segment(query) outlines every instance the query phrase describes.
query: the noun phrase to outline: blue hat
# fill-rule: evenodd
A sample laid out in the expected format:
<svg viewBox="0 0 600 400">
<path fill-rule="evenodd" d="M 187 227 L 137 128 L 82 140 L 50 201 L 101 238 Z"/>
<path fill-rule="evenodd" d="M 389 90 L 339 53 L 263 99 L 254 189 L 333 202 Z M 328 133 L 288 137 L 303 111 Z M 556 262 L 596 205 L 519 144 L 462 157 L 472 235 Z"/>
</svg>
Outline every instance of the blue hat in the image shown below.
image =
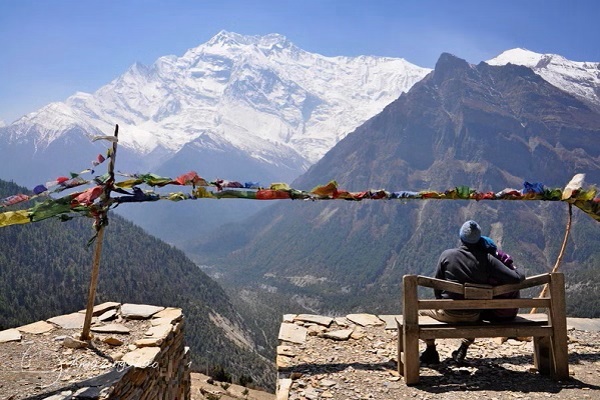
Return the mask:
<svg viewBox="0 0 600 400">
<path fill-rule="evenodd" d="M 459 233 L 460 239 L 465 243 L 469 244 L 473 244 L 478 243 L 481 237 L 481 229 L 479 225 L 473 220 L 469 220 L 464 223 L 461 227 Z"/>
<path fill-rule="evenodd" d="M 481 236 L 481 240 L 484 247 L 487 251 L 495 253 L 498 249 L 498 248 L 495 242 L 490 238 L 486 236 Z"/>
</svg>

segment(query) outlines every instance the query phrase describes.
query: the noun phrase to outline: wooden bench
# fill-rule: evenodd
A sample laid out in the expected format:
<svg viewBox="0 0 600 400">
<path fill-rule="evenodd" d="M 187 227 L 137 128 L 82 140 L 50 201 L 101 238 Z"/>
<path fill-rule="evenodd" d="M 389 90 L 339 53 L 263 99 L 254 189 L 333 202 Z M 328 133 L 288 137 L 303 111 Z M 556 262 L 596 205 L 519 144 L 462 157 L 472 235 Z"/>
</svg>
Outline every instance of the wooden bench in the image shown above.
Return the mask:
<svg viewBox="0 0 600 400">
<path fill-rule="evenodd" d="M 530 277 L 518 284 L 487 286 L 464 285 L 447 281 L 416 275 L 405 275 L 403 279 L 403 315 L 397 318 L 398 334 L 398 371 L 404 378 L 407 385 L 417 384 L 419 380 L 419 339 L 503 337 L 533 337 L 534 347 L 533 361 L 539 373 L 551 375 L 554 379 L 563 380 L 569 377 L 565 300 L 564 277 L 562 273 L 551 273 Z M 445 323 L 426 316 L 419 316 L 419 311 L 429 309 L 463 310 L 468 309 L 502 309 L 504 308 L 519 308 L 544 309 L 546 313 L 536 314 L 519 314 L 515 320 L 504 322 Z M 541 286 L 549 284 L 548 294 L 542 298 L 493 299 L 495 296 L 538 286 L 541 293 Z M 463 300 L 435 299 L 419 299 L 418 293 L 419 286 L 461 294 L 466 298 Z"/>
</svg>

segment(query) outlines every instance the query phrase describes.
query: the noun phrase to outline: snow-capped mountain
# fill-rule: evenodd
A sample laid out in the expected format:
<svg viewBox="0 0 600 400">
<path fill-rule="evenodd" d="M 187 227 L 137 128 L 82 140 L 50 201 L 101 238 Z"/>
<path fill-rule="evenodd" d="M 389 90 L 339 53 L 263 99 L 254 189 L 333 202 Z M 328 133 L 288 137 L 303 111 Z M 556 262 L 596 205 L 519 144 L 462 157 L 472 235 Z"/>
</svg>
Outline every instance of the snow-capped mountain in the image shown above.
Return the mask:
<svg viewBox="0 0 600 400">
<path fill-rule="evenodd" d="M 600 62 L 580 62 L 568 60 L 562 56 L 554 54 L 541 54 L 520 48 L 516 48 L 504 52 L 498 56 L 485 62 L 491 65 L 505 65 L 509 63 L 528 67 L 547 81 L 553 85 L 591 104 L 596 107 L 600 107 Z"/>
<path fill-rule="evenodd" d="M 281 35 L 248 36 L 222 31 L 206 43 L 189 50 L 182 57 L 170 56 L 160 57 L 151 67 L 136 63 L 122 75 L 93 93 L 76 93 L 64 101 L 50 104 L 21 118 L 0 132 L 10 144 L 29 143 L 35 152 L 43 153 L 51 144 L 66 140 L 66 135 L 111 135 L 115 124 L 120 126 L 119 145 L 144 158 L 144 168 L 158 168 L 184 150 L 188 154 L 192 148 L 200 152 L 222 153 L 223 162 L 232 149 L 275 171 L 287 172 L 279 179 L 297 176 L 317 160 L 347 134 L 380 111 L 431 71 L 397 58 L 363 56 L 355 57 L 328 57 L 303 51 Z"/>
</svg>

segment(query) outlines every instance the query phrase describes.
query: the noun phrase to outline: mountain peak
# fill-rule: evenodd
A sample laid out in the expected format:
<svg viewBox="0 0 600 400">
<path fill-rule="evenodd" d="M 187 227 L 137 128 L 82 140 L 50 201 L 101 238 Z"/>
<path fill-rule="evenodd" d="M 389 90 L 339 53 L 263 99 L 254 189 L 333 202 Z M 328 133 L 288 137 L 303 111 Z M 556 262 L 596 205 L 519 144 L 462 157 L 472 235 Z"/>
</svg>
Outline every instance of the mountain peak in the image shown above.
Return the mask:
<svg viewBox="0 0 600 400">
<path fill-rule="evenodd" d="M 143 76 L 148 74 L 150 70 L 147 66 L 141 63 L 136 61 L 133 65 L 131 65 L 124 75 L 141 75 Z"/>
<path fill-rule="evenodd" d="M 245 36 L 232 32 L 224 31 L 226 30 L 222 30 L 219 32 L 206 43 L 208 46 L 220 44 L 241 44 L 239 43 L 245 44 L 246 40 L 245 41 Z"/>
<path fill-rule="evenodd" d="M 291 44 L 285 36 L 274 33 L 263 35 L 244 35 L 232 32 L 222 30 L 218 33 L 205 44 L 208 46 L 222 46 L 224 45 L 229 46 L 252 45 L 263 47 L 269 47 L 278 44 L 288 46 Z"/>
<path fill-rule="evenodd" d="M 436 64 L 436 71 L 438 68 L 455 67 L 459 67 L 464 68 L 469 66 L 468 62 L 452 54 L 448 53 L 442 53 L 439 58 Z"/>
<path fill-rule="evenodd" d="M 458 71 L 464 71 L 469 69 L 470 65 L 468 62 L 449 53 L 442 53 L 439 58 L 436 64 L 434 72 L 435 79 L 438 81 L 444 80 L 448 74 L 456 74 Z"/>
<path fill-rule="evenodd" d="M 515 48 L 504 52 L 498 56 L 490 60 L 486 61 L 487 64 L 496 66 L 510 64 L 525 66 L 531 69 L 537 74 L 550 83 L 559 88 L 572 94 L 596 108 L 600 108 L 600 97 L 598 91 L 598 87 L 600 87 L 600 76 L 598 76 L 598 69 L 600 69 L 600 63 L 596 62 L 589 62 L 571 61 L 560 55 L 554 54 L 543 54 L 537 53 L 521 48 Z"/>
<path fill-rule="evenodd" d="M 542 59 L 552 58 L 555 55 L 549 54 L 541 54 L 522 48 L 516 48 L 505 51 L 496 57 L 485 62 L 490 65 L 504 65 L 508 63 L 530 67 L 534 67 L 538 65 Z"/>
</svg>

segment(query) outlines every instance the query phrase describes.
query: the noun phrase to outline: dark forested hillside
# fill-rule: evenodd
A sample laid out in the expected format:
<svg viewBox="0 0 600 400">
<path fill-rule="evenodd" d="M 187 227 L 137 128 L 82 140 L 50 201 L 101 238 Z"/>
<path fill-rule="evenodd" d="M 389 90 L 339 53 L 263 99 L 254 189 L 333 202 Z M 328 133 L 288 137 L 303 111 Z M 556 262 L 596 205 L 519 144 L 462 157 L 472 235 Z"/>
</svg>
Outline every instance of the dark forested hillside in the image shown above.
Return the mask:
<svg viewBox="0 0 600 400">
<path fill-rule="evenodd" d="M 246 347 L 240 347 L 227 337 L 224 329 L 217 327 L 211 320 L 210 315 L 221 315 L 248 338 L 247 328 L 221 287 L 203 272 L 180 251 L 151 236 L 118 216 L 112 215 L 105 233 L 96 303 L 111 301 L 181 307 L 185 313 L 187 342 L 190 347 L 195 369 L 202 369 L 210 358 L 210 365 L 221 365 L 235 377 L 252 375 L 254 382 L 272 387 L 274 380 L 272 363 L 255 354 L 251 339 Z M 36 223 L 0 228 L 0 330 L 83 309 L 86 305 L 92 258 L 93 246 L 87 246 L 87 241 L 93 236 L 92 219 L 77 218 L 67 222 L 48 220 Z M 23 192 L 17 185 L 0 180 L 0 198 Z"/>
</svg>

